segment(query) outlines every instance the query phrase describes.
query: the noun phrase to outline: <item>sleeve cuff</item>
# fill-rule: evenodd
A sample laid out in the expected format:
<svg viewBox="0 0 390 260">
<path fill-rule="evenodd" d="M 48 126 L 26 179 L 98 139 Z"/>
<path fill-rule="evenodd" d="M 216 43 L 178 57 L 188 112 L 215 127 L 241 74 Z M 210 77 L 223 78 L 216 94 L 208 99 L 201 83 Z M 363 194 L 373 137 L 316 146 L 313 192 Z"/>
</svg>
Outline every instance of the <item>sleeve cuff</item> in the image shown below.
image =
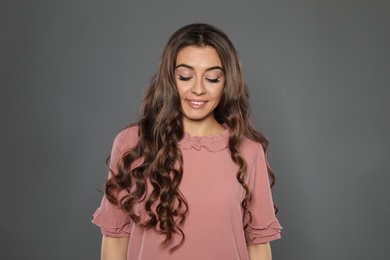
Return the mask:
<svg viewBox="0 0 390 260">
<path fill-rule="evenodd" d="M 257 244 L 269 242 L 275 240 L 280 239 L 281 237 L 280 233 L 282 228 L 280 225 L 279 221 L 276 219 L 264 225 L 250 225 L 247 230 L 248 234 L 247 243 L 249 245 L 255 245 Z"/>
<path fill-rule="evenodd" d="M 125 220 L 118 219 L 114 217 L 104 213 L 101 208 L 98 208 L 93 215 L 93 218 L 92 223 L 100 227 L 102 235 L 106 235 L 112 237 L 122 238 L 129 237 L 130 235 L 131 229 L 131 225 L 130 218 L 129 218 Z"/>
</svg>

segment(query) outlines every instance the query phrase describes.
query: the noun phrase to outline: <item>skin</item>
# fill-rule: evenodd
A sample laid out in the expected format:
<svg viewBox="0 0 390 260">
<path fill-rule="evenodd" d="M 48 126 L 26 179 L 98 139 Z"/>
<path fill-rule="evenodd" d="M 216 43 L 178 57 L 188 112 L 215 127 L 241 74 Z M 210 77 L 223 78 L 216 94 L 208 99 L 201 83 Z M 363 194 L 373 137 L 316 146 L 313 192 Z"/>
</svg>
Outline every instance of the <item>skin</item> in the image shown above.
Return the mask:
<svg viewBox="0 0 390 260">
<path fill-rule="evenodd" d="M 116 238 L 103 235 L 102 239 L 101 252 L 101 260 L 126 260 L 127 258 L 127 250 L 129 238 Z"/>
<path fill-rule="evenodd" d="M 225 83 L 224 73 L 221 61 L 216 50 L 209 46 L 202 47 L 194 46 L 188 46 L 179 51 L 176 60 L 175 76 L 177 89 L 181 100 L 181 109 L 183 116 L 183 120 L 184 130 L 193 136 L 205 136 L 217 134 L 224 131 L 225 127 L 219 124 L 215 118 L 213 112 L 219 103 Z M 101 260 L 125 260 L 127 254 L 128 238 L 116 238 L 103 236 L 102 242 L 101 255 Z M 270 244 L 266 243 L 247 247 L 250 260 L 272 260 Z"/>
<path fill-rule="evenodd" d="M 179 51 L 176 61 L 175 77 L 178 92 L 180 96 L 183 119 L 184 130 L 191 135 L 204 136 L 221 133 L 225 128 L 217 122 L 212 113 L 219 103 L 225 83 L 224 74 L 221 61 L 217 52 L 214 48 L 208 46 L 204 47 L 192 46 L 188 46 Z"/>
<path fill-rule="evenodd" d="M 271 250 L 270 243 L 261 243 L 263 244 L 259 244 L 251 246 L 248 247 L 248 251 L 249 259 L 252 260 L 272 260 L 272 255 Z"/>
</svg>

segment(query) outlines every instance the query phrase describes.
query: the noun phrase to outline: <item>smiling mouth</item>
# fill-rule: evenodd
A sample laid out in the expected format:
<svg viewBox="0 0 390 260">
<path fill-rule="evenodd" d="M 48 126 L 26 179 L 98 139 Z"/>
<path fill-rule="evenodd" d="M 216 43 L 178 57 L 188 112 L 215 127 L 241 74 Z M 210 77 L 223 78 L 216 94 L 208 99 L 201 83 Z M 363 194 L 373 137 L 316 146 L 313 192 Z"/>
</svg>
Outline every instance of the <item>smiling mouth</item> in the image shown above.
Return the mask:
<svg viewBox="0 0 390 260">
<path fill-rule="evenodd" d="M 202 108 L 206 105 L 207 101 L 198 101 L 190 100 L 186 100 L 188 105 L 193 108 L 197 109 L 198 108 Z"/>
<path fill-rule="evenodd" d="M 207 102 L 201 101 L 191 101 L 190 100 L 191 104 L 198 106 L 200 106 L 206 103 Z"/>
</svg>

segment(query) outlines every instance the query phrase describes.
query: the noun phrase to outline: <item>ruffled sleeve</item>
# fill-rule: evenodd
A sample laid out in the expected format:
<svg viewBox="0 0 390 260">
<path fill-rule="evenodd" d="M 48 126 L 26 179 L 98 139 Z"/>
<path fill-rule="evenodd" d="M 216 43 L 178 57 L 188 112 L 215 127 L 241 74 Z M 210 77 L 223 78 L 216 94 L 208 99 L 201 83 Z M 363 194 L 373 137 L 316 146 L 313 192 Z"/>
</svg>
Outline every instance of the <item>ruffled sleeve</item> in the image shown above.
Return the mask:
<svg viewBox="0 0 390 260">
<path fill-rule="evenodd" d="M 116 206 L 112 204 L 104 197 L 102 201 L 101 206 L 97 209 L 93 215 L 92 223 L 100 227 L 102 234 L 113 237 L 130 237 L 131 225 L 132 225 L 130 217 L 123 211 Z"/>
<path fill-rule="evenodd" d="M 248 165 L 248 185 L 252 195 L 252 199 L 248 206 L 248 208 L 252 215 L 252 221 L 247 230 L 248 234 L 247 243 L 249 245 L 253 245 L 272 241 L 281 238 L 280 232 L 282 228 L 274 212 L 273 202 L 268 175 L 266 167 L 264 151 L 260 144 L 247 140 L 246 142 L 250 149 L 245 149 Z"/>
<path fill-rule="evenodd" d="M 93 215 L 92 223 L 100 227 L 102 234 L 113 237 L 129 237 L 132 225 L 132 221 L 128 214 L 121 210 L 118 206 L 113 204 L 108 201 L 104 194 L 100 206 Z M 123 153 L 127 151 L 136 144 L 137 140 L 137 127 L 132 127 L 124 130 L 118 134 L 114 141 L 112 148 L 110 160 L 110 168 L 116 175 L 117 171 L 117 164 L 118 160 L 122 157 Z M 125 195 L 125 191 L 123 191 L 118 193 L 117 198 L 119 199 Z M 110 178 L 114 174 L 110 171 L 108 177 Z"/>
</svg>

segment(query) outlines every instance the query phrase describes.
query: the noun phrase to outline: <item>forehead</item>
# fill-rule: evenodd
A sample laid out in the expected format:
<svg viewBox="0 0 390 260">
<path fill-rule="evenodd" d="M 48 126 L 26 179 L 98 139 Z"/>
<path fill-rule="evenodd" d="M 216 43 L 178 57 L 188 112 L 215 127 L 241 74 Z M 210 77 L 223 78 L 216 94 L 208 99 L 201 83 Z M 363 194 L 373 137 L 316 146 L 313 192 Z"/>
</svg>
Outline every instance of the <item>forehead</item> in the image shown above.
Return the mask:
<svg viewBox="0 0 390 260">
<path fill-rule="evenodd" d="M 214 47 L 208 46 L 203 47 L 191 45 L 183 48 L 178 52 L 176 59 L 176 65 L 182 64 L 186 64 L 195 67 L 203 67 L 222 66 L 222 64 L 218 53 Z"/>
</svg>

